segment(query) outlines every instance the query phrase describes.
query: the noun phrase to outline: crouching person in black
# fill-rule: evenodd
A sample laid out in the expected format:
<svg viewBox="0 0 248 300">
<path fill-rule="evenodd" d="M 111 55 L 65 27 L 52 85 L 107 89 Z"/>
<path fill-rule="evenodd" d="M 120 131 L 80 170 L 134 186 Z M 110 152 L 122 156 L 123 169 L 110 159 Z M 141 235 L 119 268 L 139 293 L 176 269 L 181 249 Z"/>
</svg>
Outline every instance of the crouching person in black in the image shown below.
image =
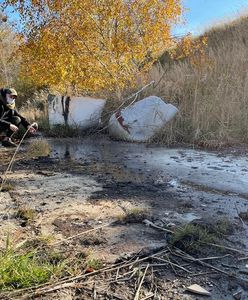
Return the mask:
<svg viewBox="0 0 248 300">
<path fill-rule="evenodd" d="M 32 126 L 29 122 L 17 112 L 15 108 L 15 101 L 17 98 L 17 93 L 14 89 L 10 88 L 4 88 L 0 90 L 0 133 L 3 137 L 2 142 L 3 147 L 16 147 L 16 145 L 11 139 L 13 134 L 18 130 L 20 125 L 29 130 L 30 133 L 35 133 L 38 127 L 38 126 L 35 122 Z"/>
</svg>

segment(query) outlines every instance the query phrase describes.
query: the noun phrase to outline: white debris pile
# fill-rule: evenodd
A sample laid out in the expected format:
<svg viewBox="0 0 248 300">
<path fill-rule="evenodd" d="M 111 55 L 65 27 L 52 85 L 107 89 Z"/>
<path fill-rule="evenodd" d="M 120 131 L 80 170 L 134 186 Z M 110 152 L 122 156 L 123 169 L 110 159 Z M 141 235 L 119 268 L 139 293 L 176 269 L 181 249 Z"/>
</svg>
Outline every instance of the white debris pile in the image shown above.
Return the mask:
<svg viewBox="0 0 248 300">
<path fill-rule="evenodd" d="M 176 107 L 171 104 L 167 104 L 160 98 L 156 96 L 151 96 L 142 100 L 135 103 L 135 104 L 118 111 L 111 116 L 109 123 L 109 132 L 111 136 L 117 139 L 129 141 L 143 142 L 146 141 L 152 137 L 168 122 L 175 116 L 178 111 Z"/>
</svg>

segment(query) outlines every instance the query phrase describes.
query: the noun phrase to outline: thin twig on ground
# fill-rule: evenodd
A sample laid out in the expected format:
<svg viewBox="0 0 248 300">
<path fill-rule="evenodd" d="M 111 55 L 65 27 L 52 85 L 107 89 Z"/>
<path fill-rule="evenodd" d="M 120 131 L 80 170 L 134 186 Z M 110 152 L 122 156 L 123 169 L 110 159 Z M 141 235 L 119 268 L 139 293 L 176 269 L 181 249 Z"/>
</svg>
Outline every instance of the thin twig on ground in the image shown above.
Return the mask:
<svg viewBox="0 0 248 300">
<path fill-rule="evenodd" d="M 94 283 L 93 294 L 93 299 L 96 300 L 97 298 L 96 286 L 96 282 Z"/>
<path fill-rule="evenodd" d="M 215 247 L 224 249 L 234 252 L 241 254 L 247 254 L 248 252 L 248 251 L 242 250 L 237 249 L 221 245 L 212 243 L 205 243 L 204 241 L 204 244 Z"/>
<path fill-rule="evenodd" d="M 213 274 L 217 274 L 217 271 L 208 271 L 206 272 L 202 272 L 198 273 L 190 274 L 187 276 L 193 277 L 193 278 L 197 276 L 203 276 Z"/>
<path fill-rule="evenodd" d="M 248 260 L 248 257 L 244 257 L 242 258 L 238 258 L 238 261 L 241 261 Z"/>
<path fill-rule="evenodd" d="M 209 268 L 225 275 L 232 278 L 235 278 L 239 284 L 248 289 L 248 282 L 246 279 L 239 277 L 232 272 L 229 273 L 225 271 L 210 264 L 200 260 L 193 257 L 187 253 L 181 250 L 176 248 L 176 252 L 171 251 L 171 249 L 170 248 L 170 252 L 174 255 L 178 256 L 187 261 L 197 262 L 204 266 L 208 267 Z"/>
<path fill-rule="evenodd" d="M 142 300 L 146 300 L 151 298 L 154 297 L 154 293 L 152 293 L 146 296 L 147 297 L 140 299 Z"/>
<path fill-rule="evenodd" d="M 201 261 L 210 260 L 215 260 L 220 259 L 231 256 L 230 254 L 225 254 L 227 255 L 220 256 L 212 257 L 199 258 L 197 259 Z"/>
<path fill-rule="evenodd" d="M 183 259 L 189 260 L 193 262 L 198 262 L 202 265 L 215 270 L 219 272 L 220 273 L 224 274 L 228 276 L 230 276 L 230 273 L 227 272 L 214 266 L 210 264 L 200 260 L 193 257 L 187 253 L 179 249 L 176 249 L 176 252 L 171 254 L 177 254 Z"/>
<path fill-rule="evenodd" d="M 139 300 L 140 291 L 145 277 L 146 275 L 146 273 L 149 267 L 149 263 L 148 263 L 145 270 L 141 280 L 137 289 L 137 290 L 135 294 L 134 300 Z"/>
<path fill-rule="evenodd" d="M 242 224 L 243 227 L 243 229 L 245 225 L 243 220 L 242 217 L 241 217 L 237 207 L 237 205 L 235 202 L 235 207 L 237 214 L 238 217 Z"/>
<path fill-rule="evenodd" d="M 172 233 L 170 234 L 174 233 L 173 231 L 162 227 L 156 225 L 152 222 L 146 219 L 142 222 L 148 226 L 150 226 L 157 229 L 164 231 L 168 233 Z"/>
<path fill-rule="evenodd" d="M 192 273 L 192 272 L 183 267 L 182 267 L 179 265 L 174 263 L 169 260 L 167 260 L 163 258 L 157 257 L 153 257 L 156 259 L 160 261 L 162 261 L 166 263 L 172 265 L 170 266 L 174 266 L 188 273 Z"/>
<path fill-rule="evenodd" d="M 45 292 L 47 293 L 55 292 L 55 291 L 66 288 L 71 288 L 80 287 L 80 285 L 75 283 L 76 282 L 69 282 L 71 283 L 67 283 L 55 286 L 50 288 L 48 287 L 46 291 Z M 34 294 L 28 294 L 24 295 L 20 298 L 18 298 L 22 300 L 29 299 L 30 299 L 30 295 L 34 296 Z M 35 297 L 36 296 L 43 294 L 44 292 L 43 290 L 41 293 L 35 293 Z"/>
<path fill-rule="evenodd" d="M 105 227 L 107 227 L 111 225 L 111 223 L 107 223 L 109 224 L 102 225 L 102 226 L 91 229 L 77 234 L 69 237 L 60 241 L 50 244 L 54 246 L 57 245 L 58 245 L 62 243 L 73 239 L 82 235 L 87 234 L 94 231 L 99 230 Z"/>
</svg>

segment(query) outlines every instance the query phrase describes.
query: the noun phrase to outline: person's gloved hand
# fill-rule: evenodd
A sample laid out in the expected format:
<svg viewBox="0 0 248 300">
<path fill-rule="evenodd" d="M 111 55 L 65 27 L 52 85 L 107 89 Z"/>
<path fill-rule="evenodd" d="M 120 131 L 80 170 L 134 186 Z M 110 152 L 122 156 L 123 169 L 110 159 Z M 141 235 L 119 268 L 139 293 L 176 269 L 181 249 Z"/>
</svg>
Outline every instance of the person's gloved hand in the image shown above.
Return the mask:
<svg viewBox="0 0 248 300">
<path fill-rule="evenodd" d="M 10 127 L 10 130 L 14 132 L 18 131 L 18 127 L 13 124 L 10 124 L 9 129 Z"/>
<path fill-rule="evenodd" d="M 29 126 L 28 127 L 29 132 L 33 134 L 34 133 L 38 130 L 38 124 L 35 122 L 33 123 Z"/>
<path fill-rule="evenodd" d="M 32 123 L 31 127 L 32 126 L 37 132 L 38 128 L 38 124 L 39 123 L 36 122 Z"/>
</svg>

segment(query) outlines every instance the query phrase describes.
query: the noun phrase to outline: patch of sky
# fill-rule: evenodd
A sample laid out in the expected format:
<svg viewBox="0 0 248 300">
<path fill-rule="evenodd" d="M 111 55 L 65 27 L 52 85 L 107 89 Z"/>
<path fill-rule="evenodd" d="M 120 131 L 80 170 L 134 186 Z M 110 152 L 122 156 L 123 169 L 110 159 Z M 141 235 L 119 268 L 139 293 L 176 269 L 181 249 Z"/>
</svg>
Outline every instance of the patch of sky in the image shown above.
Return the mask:
<svg viewBox="0 0 248 300">
<path fill-rule="evenodd" d="M 183 16 L 183 23 L 175 26 L 172 31 L 173 35 L 180 36 L 187 35 L 185 34 L 190 33 L 196 36 L 201 34 L 210 27 L 216 24 L 230 20 L 235 18 L 240 15 L 244 14 L 248 14 L 248 0 L 182 0 L 182 4 L 185 10 Z"/>
</svg>

